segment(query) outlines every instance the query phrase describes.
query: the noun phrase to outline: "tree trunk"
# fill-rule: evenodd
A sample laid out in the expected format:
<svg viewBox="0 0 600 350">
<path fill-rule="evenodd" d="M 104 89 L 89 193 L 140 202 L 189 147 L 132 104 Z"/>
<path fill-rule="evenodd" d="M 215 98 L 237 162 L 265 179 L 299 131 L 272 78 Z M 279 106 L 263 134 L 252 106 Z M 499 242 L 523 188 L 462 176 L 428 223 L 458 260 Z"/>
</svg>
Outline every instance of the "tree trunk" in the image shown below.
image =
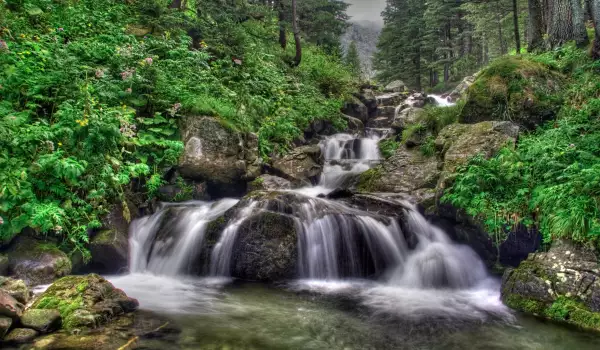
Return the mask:
<svg viewBox="0 0 600 350">
<path fill-rule="evenodd" d="M 497 15 L 498 32 L 500 47 L 500 54 L 504 55 L 508 53 L 508 49 L 505 41 L 503 35 L 501 16 L 499 12 Z"/>
<path fill-rule="evenodd" d="M 528 52 L 535 52 L 541 50 L 544 46 L 544 41 L 543 37 L 544 29 L 544 23 L 542 9 L 541 4 L 539 0 L 528 0 L 528 10 L 529 14 L 528 25 Z"/>
<path fill-rule="evenodd" d="M 582 6 L 581 0 L 571 0 L 572 12 L 572 17 L 574 32 L 574 38 L 578 47 L 582 48 L 587 46 L 589 43 L 589 39 L 586 28 L 585 23 L 584 10 Z"/>
<path fill-rule="evenodd" d="M 416 88 L 417 92 L 422 90 L 421 71 L 421 50 L 420 43 L 418 43 L 416 49 L 415 56 L 414 60 L 416 77 L 415 78 Z"/>
<path fill-rule="evenodd" d="M 553 0 L 552 2 L 550 18 L 548 25 L 549 32 L 548 32 L 550 44 L 553 48 L 561 46 L 567 42 L 575 39 L 574 32 L 573 19 L 572 0 Z"/>
<path fill-rule="evenodd" d="M 597 60 L 600 59 L 600 0 L 593 0 L 592 7 L 592 12 L 594 24 L 595 32 L 595 38 L 592 49 L 592 57 Z"/>
<path fill-rule="evenodd" d="M 519 26 L 518 7 L 518 0 L 513 0 L 513 17 L 514 27 L 515 43 L 516 53 L 519 54 L 521 53 L 521 42 Z"/>
<path fill-rule="evenodd" d="M 302 56 L 302 49 L 300 37 L 300 33 L 298 25 L 297 14 L 297 0 L 292 0 L 292 24 L 294 36 L 296 51 L 296 55 L 294 61 L 294 66 L 299 66 L 301 62 Z"/>
<path fill-rule="evenodd" d="M 285 26 L 285 12 L 283 0 L 278 0 L 278 9 L 279 31 L 279 43 L 283 50 L 285 50 L 287 46 L 287 36 Z"/>
</svg>

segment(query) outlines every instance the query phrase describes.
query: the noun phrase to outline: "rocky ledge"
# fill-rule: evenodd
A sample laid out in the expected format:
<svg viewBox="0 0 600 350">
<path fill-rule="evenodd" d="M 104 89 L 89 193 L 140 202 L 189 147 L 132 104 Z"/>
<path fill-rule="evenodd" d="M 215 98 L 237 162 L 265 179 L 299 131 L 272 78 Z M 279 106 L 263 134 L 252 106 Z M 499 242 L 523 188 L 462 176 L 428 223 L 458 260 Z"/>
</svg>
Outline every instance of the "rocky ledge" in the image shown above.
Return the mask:
<svg viewBox="0 0 600 350">
<path fill-rule="evenodd" d="M 600 331 L 600 264 L 596 252 L 591 249 L 577 246 L 572 243 L 564 241 L 555 242 L 547 253 L 533 253 L 515 269 L 508 269 L 503 276 L 502 287 L 502 298 L 504 303 L 513 309 L 549 319 L 574 325 L 586 329 Z"/>
</svg>

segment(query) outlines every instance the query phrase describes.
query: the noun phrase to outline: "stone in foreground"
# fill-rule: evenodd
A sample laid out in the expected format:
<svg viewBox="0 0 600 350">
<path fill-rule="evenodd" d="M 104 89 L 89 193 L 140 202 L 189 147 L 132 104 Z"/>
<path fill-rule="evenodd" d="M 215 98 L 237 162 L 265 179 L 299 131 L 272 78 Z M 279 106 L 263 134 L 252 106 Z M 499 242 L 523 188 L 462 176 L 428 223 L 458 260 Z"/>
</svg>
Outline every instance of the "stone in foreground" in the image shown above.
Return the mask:
<svg viewBox="0 0 600 350">
<path fill-rule="evenodd" d="M 42 333 L 49 333 L 59 329 L 61 327 L 61 323 L 62 319 L 59 311 L 54 309 L 30 309 L 25 312 L 21 318 L 21 324 L 26 327 L 36 330 Z"/>
<path fill-rule="evenodd" d="M 24 328 L 15 328 L 4 338 L 4 342 L 9 343 L 14 343 L 19 344 L 28 343 L 34 340 L 38 336 L 38 332 L 32 329 Z"/>
</svg>

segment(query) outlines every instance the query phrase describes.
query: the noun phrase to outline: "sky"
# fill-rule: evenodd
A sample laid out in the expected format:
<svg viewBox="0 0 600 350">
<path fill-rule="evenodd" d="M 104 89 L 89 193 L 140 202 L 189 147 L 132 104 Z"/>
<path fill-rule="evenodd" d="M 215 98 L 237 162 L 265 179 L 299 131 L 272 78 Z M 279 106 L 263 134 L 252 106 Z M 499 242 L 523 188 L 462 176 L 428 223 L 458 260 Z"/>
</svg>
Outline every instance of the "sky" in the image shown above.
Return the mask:
<svg viewBox="0 0 600 350">
<path fill-rule="evenodd" d="M 367 20 L 382 23 L 383 21 L 380 15 L 384 9 L 386 4 L 386 0 L 344 0 L 351 5 L 348 10 L 348 14 L 353 18 L 350 20 Z"/>
</svg>

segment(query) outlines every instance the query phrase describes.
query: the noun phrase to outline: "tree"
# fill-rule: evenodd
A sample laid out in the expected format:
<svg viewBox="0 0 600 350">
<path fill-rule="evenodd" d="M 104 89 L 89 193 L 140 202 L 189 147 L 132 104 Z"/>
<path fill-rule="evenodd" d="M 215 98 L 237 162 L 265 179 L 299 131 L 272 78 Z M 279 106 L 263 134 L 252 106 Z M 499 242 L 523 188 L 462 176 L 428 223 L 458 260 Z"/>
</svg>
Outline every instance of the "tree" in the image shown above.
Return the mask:
<svg viewBox="0 0 600 350">
<path fill-rule="evenodd" d="M 552 47 L 558 47 L 570 41 L 575 40 L 578 46 L 585 46 L 589 41 L 585 27 L 582 4 L 580 0 L 549 0 L 549 21 L 547 24 L 549 40 Z"/>
<path fill-rule="evenodd" d="M 519 54 L 521 53 L 521 43 L 520 39 L 519 20 L 519 16 L 518 1 L 516 0 L 512 0 L 513 6 L 513 23 L 514 27 L 515 43 L 516 53 Z"/>
<path fill-rule="evenodd" d="M 544 21 L 543 17 L 542 6 L 540 0 L 528 0 L 528 12 L 529 16 L 528 25 L 528 33 L 527 37 L 528 41 L 528 52 L 534 52 L 540 50 L 544 47 L 544 41 L 543 37 L 544 31 Z"/>
<path fill-rule="evenodd" d="M 345 61 L 346 65 L 350 68 L 352 72 L 358 75 L 361 73 L 361 62 L 358 51 L 355 41 L 352 41 L 348 48 L 348 50 L 346 54 Z"/>
<path fill-rule="evenodd" d="M 297 0 L 292 0 L 292 22 L 293 32 L 295 43 L 296 53 L 294 61 L 294 66 L 299 66 L 301 62 L 302 56 L 302 46 L 300 36 L 300 31 L 298 26 L 297 13 Z"/>
<path fill-rule="evenodd" d="M 595 31 L 595 37 L 592 49 L 592 57 L 595 59 L 600 59 L 600 0 L 592 0 L 592 13 Z"/>
</svg>

